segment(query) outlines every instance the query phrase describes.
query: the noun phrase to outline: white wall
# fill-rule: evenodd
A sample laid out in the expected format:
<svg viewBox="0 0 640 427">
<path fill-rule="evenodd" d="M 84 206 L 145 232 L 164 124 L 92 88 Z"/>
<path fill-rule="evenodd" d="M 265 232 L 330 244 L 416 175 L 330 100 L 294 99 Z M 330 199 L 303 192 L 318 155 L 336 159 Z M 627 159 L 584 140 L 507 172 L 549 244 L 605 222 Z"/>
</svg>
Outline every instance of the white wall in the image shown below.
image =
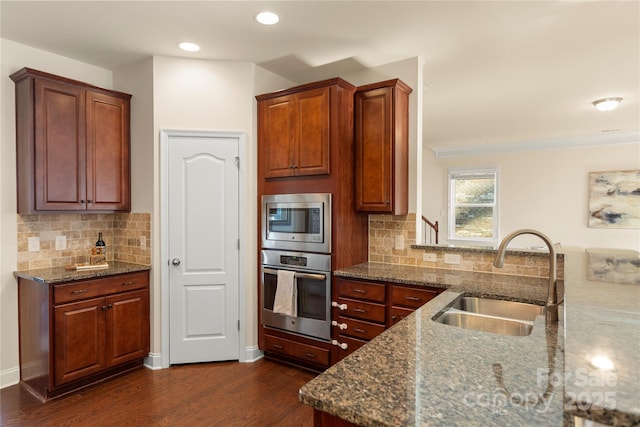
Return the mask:
<svg viewBox="0 0 640 427">
<path fill-rule="evenodd" d="M 0 169 L 2 176 L 0 187 L 0 225 L 1 229 L 0 286 L 0 387 L 15 383 L 19 380 L 18 359 L 17 282 L 13 276 L 17 263 L 16 194 L 15 111 L 15 87 L 13 81 L 7 76 L 24 67 L 29 67 L 89 83 L 99 87 L 112 88 L 112 75 L 110 71 L 1 38 L 1 68 L 0 72 L 2 91 L 0 118 L 2 122 L 0 148 Z"/>
<path fill-rule="evenodd" d="M 17 288 L 13 273 L 17 264 L 16 234 L 15 126 L 14 86 L 8 75 L 26 66 L 86 82 L 100 87 L 111 88 L 132 94 L 131 121 L 132 212 L 152 212 L 152 352 L 161 352 L 160 312 L 159 235 L 159 132 L 161 128 L 227 130 L 244 132 L 247 136 L 246 152 L 240 155 L 246 160 L 249 175 L 242 190 L 248 194 L 249 206 L 244 207 L 250 212 L 257 212 L 256 191 L 257 150 L 254 137 L 256 130 L 256 104 L 254 95 L 293 86 L 293 83 L 252 64 L 167 58 L 150 58 L 121 67 L 113 72 L 3 39 L 1 50 L 2 70 L 2 136 L 0 169 L 2 176 L 0 197 L 2 233 L 0 267 L 0 387 L 17 382 L 19 378 L 18 361 Z M 256 323 L 257 301 L 257 263 L 248 263 L 247 282 L 247 346 L 257 346 L 257 327 Z M 242 257 L 256 259 L 256 214 L 252 214 L 244 226 L 247 245 L 243 245 Z"/>
<path fill-rule="evenodd" d="M 257 210 L 257 144 L 255 136 L 256 108 L 255 94 L 292 86 L 290 82 L 249 63 L 221 61 L 206 61 L 164 57 L 154 57 L 153 62 L 153 113 L 154 162 L 155 202 L 153 218 L 160 218 L 159 193 L 159 133 L 161 129 L 186 129 L 245 132 L 246 136 L 246 150 L 240 154 L 245 179 L 240 188 L 241 194 L 245 194 L 246 206 L 240 206 L 241 212 L 246 213 L 247 219 L 245 223 L 241 223 L 243 240 L 240 256 L 246 263 L 241 275 L 242 284 L 246 293 L 246 348 L 257 347 Z M 155 221 L 152 230 L 154 243 L 153 265 L 160 266 L 163 261 L 160 257 L 161 238 L 159 221 Z M 160 332 L 160 317 L 154 318 L 154 330 Z M 158 277 L 154 282 L 154 289 L 159 292 L 160 282 Z M 160 347 L 157 343 L 152 351 L 160 352 Z"/>
<path fill-rule="evenodd" d="M 633 144 L 604 145 L 517 152 L 436 159 L 431 149 L 423 152 L 423 212 L 430 221 L 438 220 L 440 224 L 440 243 L 446 243 L 447 229 L 447 172 L 449 168 L 495 166 L 499 167 L 499 238 L 520 228 L 533 228 L 545 233 L 553 242 L 559 242 L 564 246 L 619 248 L 640 250 L 640 230 L 588 228 L 588 172 L 640 169 L 640 142 Z M 513 247 L 539 246 L 543 243 L 534 237 L 515 240 Z"/>
</svg>

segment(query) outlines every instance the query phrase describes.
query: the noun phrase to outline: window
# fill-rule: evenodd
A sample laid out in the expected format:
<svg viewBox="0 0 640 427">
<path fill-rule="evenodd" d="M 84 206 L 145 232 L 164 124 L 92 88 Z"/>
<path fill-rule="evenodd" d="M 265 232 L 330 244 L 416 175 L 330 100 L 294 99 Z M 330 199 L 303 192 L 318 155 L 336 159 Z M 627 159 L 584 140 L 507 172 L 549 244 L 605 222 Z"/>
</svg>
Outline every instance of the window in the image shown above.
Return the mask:
<svg viewBox="0 0 640 427">
<path fill-rule="evenodd" d="M 485 168 L 481 169 L 455 169 L 449 170 L 449 214 L 448 239 L 492 243 L 497 243 L 498 218 L 497 195 L 497 181 L 498 173 L 497 168 Z"/>
</svg>

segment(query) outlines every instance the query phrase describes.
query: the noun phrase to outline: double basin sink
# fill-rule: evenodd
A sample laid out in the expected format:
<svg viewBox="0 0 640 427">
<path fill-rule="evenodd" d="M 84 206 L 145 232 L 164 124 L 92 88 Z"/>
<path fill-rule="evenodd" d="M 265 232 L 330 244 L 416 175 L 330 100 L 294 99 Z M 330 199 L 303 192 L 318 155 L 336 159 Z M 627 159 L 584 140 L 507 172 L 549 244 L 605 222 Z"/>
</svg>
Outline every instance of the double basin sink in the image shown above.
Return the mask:
<svg viewBox="0 0 640 427">
<path fill-rule="evenodd" d="M 455 300 L 454 304 L 436 315 L 432 320 L 439 323 L 473 330 L 511 336 L 526 336 L 531 334 L 536 316 L 544 315 L 544 307 L 533 304 L 486 298 L 465 296 L 463 295 Z"/>
</svg>

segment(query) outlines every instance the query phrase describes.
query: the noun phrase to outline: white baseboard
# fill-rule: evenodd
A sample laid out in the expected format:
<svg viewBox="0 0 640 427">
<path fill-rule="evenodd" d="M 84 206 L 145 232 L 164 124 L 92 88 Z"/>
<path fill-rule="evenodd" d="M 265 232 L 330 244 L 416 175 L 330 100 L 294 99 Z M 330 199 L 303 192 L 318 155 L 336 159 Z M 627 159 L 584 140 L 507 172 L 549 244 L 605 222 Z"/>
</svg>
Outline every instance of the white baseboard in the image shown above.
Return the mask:
<svg viewBox="0 0 640 427">
<path fill-rule="evenodd" d="M 144 366 L 152 370 L 155 370 L 162 369 L 161 360 L 161 354 L 159 353 L 149 353 L 149 356 L 144 359 Z"/>
<path fill-rule="evenodd" d="M 240 362 L 249 363 L 255 362 L 260 359 L 263 358 L 264 354 L 258 347 L 259 346 L 252 346 L 250 347 L 245 347 L 244 356 L 244 358 L 240 357 Z"/>
<path fill-rule="evenodd" d="M 0 389 L 14 385 L 19 383 L 20 377 L 20 370 L 18 366 L 1 371 L 0 372 Z"/>
<path fill-rule="evenodd" d="M 264 356 L 263 352 L 256 346 L 252 346 L 250 347 L 245 347 L 244 351 L 239 360 L 242 363 L 251 363 L 255 362 L 260 359 Z M 150 369 L 155 370 L 162 369 L 162 357 L 161 353 L 149 353 L 149 356 L 144 359 L 144 366 Z"/>
</svg>

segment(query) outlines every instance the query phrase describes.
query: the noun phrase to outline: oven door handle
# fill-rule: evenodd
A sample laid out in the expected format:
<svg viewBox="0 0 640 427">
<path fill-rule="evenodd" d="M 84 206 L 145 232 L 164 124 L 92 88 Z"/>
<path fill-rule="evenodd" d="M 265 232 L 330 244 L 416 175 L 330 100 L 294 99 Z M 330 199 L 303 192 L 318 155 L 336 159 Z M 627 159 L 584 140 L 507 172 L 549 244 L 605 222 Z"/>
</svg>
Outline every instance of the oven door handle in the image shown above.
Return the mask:
<svg viewBox="0 0 640 427">
<path fill-rule="evenodd" d="M 297 272 L 295 274 L 295 278 L 298 279 L 324 280 L 326 279 L 326 275 L 322 274 L 303 273 Z M 268 268 L 263 268 L 264 273 L 270 274 L 277 275 L 277 270 Z"/>
</svg>

